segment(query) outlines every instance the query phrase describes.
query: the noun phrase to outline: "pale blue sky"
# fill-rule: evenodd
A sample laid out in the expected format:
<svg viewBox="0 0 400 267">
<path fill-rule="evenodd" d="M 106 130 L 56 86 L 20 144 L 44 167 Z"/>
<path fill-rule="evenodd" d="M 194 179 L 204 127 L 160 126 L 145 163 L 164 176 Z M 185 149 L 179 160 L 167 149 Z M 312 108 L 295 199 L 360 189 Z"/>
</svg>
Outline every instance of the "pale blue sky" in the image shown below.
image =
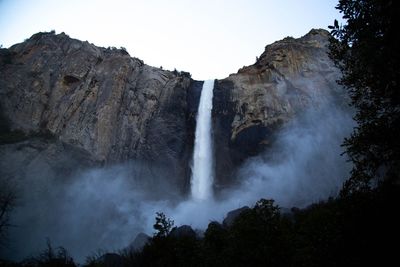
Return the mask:
<svg viewBox="0 0 400 267">
<path fill-rule="evenodd" d="M 58 34 L 63 31 L 73 38 L 91 42 L 99 46 L 126 47 L 130 55 L 142 59 L 146 64 L 171 70 L 176 69 L 191 72 L 194 79 L 223 78 L 236 71 L 243 66 L 253 64 L 255 60 L 264 50 L 264 46 L 287 36 L 299 37 L 305 34 L 312 28 L 325 28 L 341 15 L 334 8 L 338 0 L 201 0 L 197 1 L 183 0 L 115 0 L 111 1 L 67 0 L 0 0 L 0 44 L 7 47 L 22 41 L 37 32 L 55 30 Z"/>
</svg>

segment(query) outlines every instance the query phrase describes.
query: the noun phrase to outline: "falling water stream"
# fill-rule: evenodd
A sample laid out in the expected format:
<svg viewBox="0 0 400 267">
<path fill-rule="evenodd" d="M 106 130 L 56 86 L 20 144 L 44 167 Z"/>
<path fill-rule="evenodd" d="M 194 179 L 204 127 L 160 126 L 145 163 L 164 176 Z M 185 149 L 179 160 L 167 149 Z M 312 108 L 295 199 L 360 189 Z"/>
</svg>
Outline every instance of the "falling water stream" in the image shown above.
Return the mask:
<svg viewBox="0 0 400 267">
<path fill-rule="evenodd" d="M 213 158 L 212 147 L 211 124 L 211 117 L 213 93 L 214 80 L 206 80 L 203 85 L 200 100 L 197 117 L 193 158 L 193 162 L 191 184 L 191 190 L 192 198 L 196 200 L 204 200 L 211 199 L 213 194 L 212 192 L 213 178 Z"/>
</svg>

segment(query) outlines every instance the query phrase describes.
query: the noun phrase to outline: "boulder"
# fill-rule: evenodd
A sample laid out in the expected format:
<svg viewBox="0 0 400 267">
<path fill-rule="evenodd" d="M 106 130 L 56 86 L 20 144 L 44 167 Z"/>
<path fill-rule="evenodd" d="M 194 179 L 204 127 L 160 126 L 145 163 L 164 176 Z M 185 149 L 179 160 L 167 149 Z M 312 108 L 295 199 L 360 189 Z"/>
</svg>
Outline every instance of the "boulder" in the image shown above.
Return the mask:
<svg viewBox="0 0 400 267">
<path fill-rule="evenodd" d="M 239 208 L 228 212 L 227 215 L 223 221 L 223 226 L 226 227 L 231 227 L 236 219 L 241 213 L 245 211 L 249 210 L 251 209 L 247 206 L 246 206 Z"/>
<path fill-rule="evenodd" d="M 196 233 L 192 228 L 191 226 L 187 225 L 183 225 L 173 229 L 170 234 L 171 237 L 178 238 L 196 238 Z"/>
</svg>

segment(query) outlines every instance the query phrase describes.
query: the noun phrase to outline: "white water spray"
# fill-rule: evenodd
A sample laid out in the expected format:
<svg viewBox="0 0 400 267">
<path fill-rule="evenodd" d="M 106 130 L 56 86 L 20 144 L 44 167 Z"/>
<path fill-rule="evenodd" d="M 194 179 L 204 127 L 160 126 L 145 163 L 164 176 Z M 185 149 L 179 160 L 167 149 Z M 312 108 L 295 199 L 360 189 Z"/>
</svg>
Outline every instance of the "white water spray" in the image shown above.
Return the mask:
<svg viewBox="0 0 400 267">
<path fill-rule="evenodd" d="M 196 200 L 206 200 L 212 198 L 213 170 L 213 157 L 212 148 L 211 125 L 211 116 L 214 80 L 208 80 L 204 82 L 201 94 L 197 117 L 193 161 L 191 185 L 191 190 L 192 198 Z"/>
</svg>

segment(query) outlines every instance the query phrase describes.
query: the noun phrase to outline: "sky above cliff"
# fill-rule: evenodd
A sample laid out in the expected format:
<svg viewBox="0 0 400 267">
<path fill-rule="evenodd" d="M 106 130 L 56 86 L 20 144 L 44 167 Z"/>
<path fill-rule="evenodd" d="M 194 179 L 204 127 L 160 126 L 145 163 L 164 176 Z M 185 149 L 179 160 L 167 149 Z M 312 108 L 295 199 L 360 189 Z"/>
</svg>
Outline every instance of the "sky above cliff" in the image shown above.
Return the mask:
<svg viewBox="0 0 400 267">
<path fill-rule="evenodd" d="M 176 69 L 191 72 L 194 79 L 224 78 L 245 65 L 251 65 L 264 50 L 264 46 L 287 36 L 298 38 L 305 34 L 312 28 L 326 28 L 336 19 L 342 16 L 334 8 L 338 0 L 229 0 L 204 0 L 200 1 L 178 0 L 114 1 L 67 0 L 63 1 L 43 0 L 0 0 L 0 43 L 4 48 L 20 42 L 37 32 L 54 30 L 58 33 L 64 32 L 71 37 L 106 47 L 110 46 L 125 47 L 132 56 L 142 59 L 146 64 L 171 70 Z"/>
</svg>

